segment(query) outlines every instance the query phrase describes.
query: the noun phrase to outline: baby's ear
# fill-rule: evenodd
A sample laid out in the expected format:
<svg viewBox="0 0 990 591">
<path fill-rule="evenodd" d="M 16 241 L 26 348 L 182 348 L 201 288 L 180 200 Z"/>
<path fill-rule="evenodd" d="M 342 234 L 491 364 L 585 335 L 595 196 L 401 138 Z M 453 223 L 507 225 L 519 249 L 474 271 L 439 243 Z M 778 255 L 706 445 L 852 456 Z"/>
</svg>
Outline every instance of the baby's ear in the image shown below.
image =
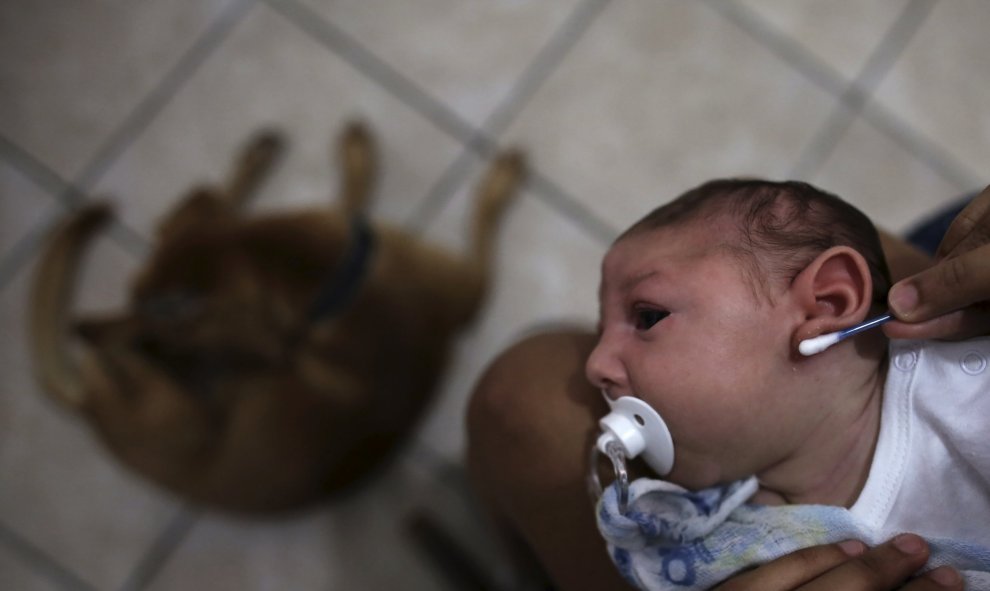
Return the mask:
<svg viewBox="0 0 990 591">
<path fill-rule="evenodd" d="M 873 288 L 870 271 L 864 257 L 858 251 L 846 246 L 835 246 L 821 253 L 796 277 L 790 289 L 798 304 L 805 314 L 805 319 L 795 330 L 792 341 L 794 351 L 802 340 L 848 328 L 864 320 L 871 309 Z"/>
</svg>

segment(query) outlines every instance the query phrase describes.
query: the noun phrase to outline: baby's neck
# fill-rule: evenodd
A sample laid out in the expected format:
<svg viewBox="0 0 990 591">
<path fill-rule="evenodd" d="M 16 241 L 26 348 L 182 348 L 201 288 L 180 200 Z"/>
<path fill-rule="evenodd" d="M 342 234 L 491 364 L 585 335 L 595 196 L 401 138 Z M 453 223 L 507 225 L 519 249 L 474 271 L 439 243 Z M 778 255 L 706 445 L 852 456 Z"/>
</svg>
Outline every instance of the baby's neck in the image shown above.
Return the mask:
<svg viewBox="0 0 990 591">
<path fill-rule="evenodd" d="M 824 420 L 808 436 L 805 444 L 791 456 L 757 474 L 760 485 L 759 492 L 751 499 L 754 503 L 771 505 L 790 504 L 820 504 L 849 507 L 857 500 L 869 475 L 880 427 L 881 409 L 887 364 L 881 363 L 878 371 L 865 383 L 845 385 L 861 392 L 848 397 L 858 403 L 836 413 L 828 420 Z M 826 396 L 848 394 L 834 391 L 820 393 Z"/>
</svg>

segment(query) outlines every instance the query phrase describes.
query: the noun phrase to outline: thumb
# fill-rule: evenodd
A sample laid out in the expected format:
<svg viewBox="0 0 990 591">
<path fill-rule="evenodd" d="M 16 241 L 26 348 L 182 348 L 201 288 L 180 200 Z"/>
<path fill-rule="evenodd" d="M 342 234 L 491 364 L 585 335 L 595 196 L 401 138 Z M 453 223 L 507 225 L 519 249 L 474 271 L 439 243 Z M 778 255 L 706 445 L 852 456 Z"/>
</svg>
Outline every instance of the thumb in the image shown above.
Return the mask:
<svg viewBox="0 0 990 591">
<path fill-rule="evenodd" d="M 964 308 L 972 304 L 990 300 L 990 245 L 985 245 L 960 255 L 942 260 L 932 267 L 897 283 L 891 289 L 888 298 L 889 307 L 899 321 L 914 323 L 930 320 L 945 313 Z"/>
</svg>

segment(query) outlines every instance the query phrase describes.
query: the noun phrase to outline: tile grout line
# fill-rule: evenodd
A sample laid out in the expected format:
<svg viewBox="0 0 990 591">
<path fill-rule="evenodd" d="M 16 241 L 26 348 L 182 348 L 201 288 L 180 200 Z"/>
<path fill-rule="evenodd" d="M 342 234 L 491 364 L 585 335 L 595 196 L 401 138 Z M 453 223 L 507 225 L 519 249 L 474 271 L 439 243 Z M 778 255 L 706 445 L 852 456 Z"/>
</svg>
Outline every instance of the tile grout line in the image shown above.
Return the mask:
<svg viewBox="0 0 990 591">
<path fill-rule="evenodd" d="M 482 132 L 486 132 L 490 136 L 497 136 L 510 125 L 552 74 L 566 58 L 608 5 L 611 0 L 584 0 L 569 16 L 527 66 L 511 89 L 506 99 L 500 102 L 482 125 Z"/>
<path fill-rule="evenodd" d="M 493 150 L 496 143 L 476 129 L 452 110 L 363 46 L 359 42 L 335 25 L 323 18 L 295 0 L 260 0 L 360 72 L 375 81 L 395 97 L 434 124 L 437 128 L 465 146 L 472 146 L 481 152 Z M 604 224 L 582 206 L 573 198 L 545 179 L 537 185 L 544 188 L 553 187 L 552 193 L 544 200 L 560 212 L 578 212 L 577 218 L 571 219 L 581 228 L 597 238 L 601 236 Z M 484 148 L 478 147 L 478 142 L 487 142 Z M 531 179 L 537 178 L 536 172 L 531 171 Z"/>
<path fill-rule="evenodd" d="M 44 218 L 27 231 L 0 259 L 0 294 L 11 283 L 41 246 L 47 233 L 61 213 L 61 207 L 57 202 L 50 206 Z"/>
<path fill-rule="evenodd" d="M 928 17 L 934 5 L 933 0 L 910 0 L 893 24 L 889 27 L 856 76 L 848 85 L 824 123 L 801 152 L 792 167 L 790 177 L 795 178 L 811 178 L 828 161 L 841 139 L 869 102 L 876 89 L 885 78 Z"/>
<path fill-rule="evenodd" d="M 34 156 L 4 135 L 0 133 L 0 158 L 44 192 L 52 196 L 52 203 L 47 208 L 55 213 L 46 213 L 41 221 L 37 222 L 22 235 L 10 249 L 0 255 L 0 294 L 13 279 L 34 253 L 42 241 L 45 234 L 57 216 L 59 208 L 60 196 L 68 196 L 74 202 L 83 200 L 82 193 L 59 175 Z"/>
<path fill-rule="evenodd" d="M 136 106 L 97 151 L 95 155 L 74 184 L 90 191 L 93 186 L 119 157 L 154 120 L 176 94 L 228 36 L 235 27 L 259 0 L 231 0 L 220 15 L 166 73 L 151 92 Z"/>
<path fill-rule="evenodd" d="M 0 256 L 0 293 L 4 289 L 31 257 L 42 242 L 44 236 L 65 208 L 76 208 L 88 200 L 86 194 L 8 138 L 0 134 L 0 159 L 5 161 L 52 198 L 55 213 L 49 214 L 27 231 L 7 252 Z M 116 217 L 111 223 L 110 234 L 128 253 L 136 255 L 144 252 L 148 245 L 147 241 L 135 230 Z"/>
<path fill-rule="evenodd" d="M 199 511 L 183 505 L 152 542 L 135 567 L 120 588 L 120 591 L 140 591 L 148 587 L 167 564 L 169 560 L 197 523 L 201 515 Z"/>
<path fill-rule="evenodd" d="M 980 174 L 961 163 L 936 142 L 917 130 L 894 114 L 875 102 L 865 104 L 861 117 L 875 128 L 921 161 L 927 164 L 946 181 L 964 191 L 968 191 L 986 186 L 985 176 Z"/>
<path fill-rule="evenodd" d="M 444 171 L 407 221 L 410 227 L 418 231 L 453 199 L 457 188 L 463 184 L 474 156 L 489 157 L 498 146 L 497 138 L 512 122 L 583 36 L 607 5 L 610 0 L 585 0 L 574 9 L 539 50 L 517 79 L 508 93 L 495 107 L 467 143 L 461 153 Z"/>
<path fill-rule="evenodd" d="M 47 214 L 31 228 L 5 253 L 0 258 L 0 294 L 14 280 L 42 246 L 49 231 L 64 216 L 65 206 L 56 202 L 49 207 L 53 212 Z M 115 217 L 110 223 L 109 230 L 109 235 L 127 254 L 137 257 L 142 257 L 149 245 L 148 241 L 135 230 L 121 220 Z"/>
<path fill-rule="evenodd" d="M 472 126 L 455 112 L 372 52 L 338 26 L 319 15 L 296 0 L 260 0 L 299 29 L 349 64 L 356 70 L 374 81 L 441 130 L 461 142 L 468 142 L 474 134 Z"/>
<path fill-rule="evenodd" d="M 609 245 L 619 234 L 620 230 L 605 221 L 572 196 L 549 177 L 535 170 L 530 173 L 529 184 L 534 188 L 543 203 L 556 211 L 576 224 L 595 240 L 605 245 Z"/>
<path fill-rule="evenodd" d="M 878 86 L 886 77 L 930 15 L 935 5 L 935 0 L 911 0 L 885 33 L 876 50 L 872 52 L 853 83 L 861 89 L 862 101 L 868 101 Z"/>
<path fill-rule="evenodd" d="M 19 558 L 21 562 L 37 574 L 44 577 L 66 591 L 95 591 L 95 588 L 84 581 L 42 549 L 38 547 L 12 530 L 4 523 L 0 522 L 0 545 L 7 547 Z"/>
<path fill-rule="evenodd" d="M 783 33 L 768 23 L 751 9 L 731 0 L 724 1 L 704 0 L 703 3 L 769 50 L 784 62 L 809 79 L 823 90 L 838 99 L 846 91 L 846 83 L 840 72 L 821 60 L 793 38 Z"/>
<path fill-rule="evenodd" d="M 947 153 L 938 143 L 918 131 L 880 103 L 874 100 L 865 102 L 860 115 L 876 129 L 890 138 L 917 158 L 928 165 L 945 180 L 963 190 L 969 190 L 982 187 L 984 176 L 981 172 L 973 170 Z M 937 0 L 928 0 L 927 9 L 923 20 L 934 10 Z M 907 43 L 901 50 L 906 49 Z"/>
<path fill-rule="evenodd" d="M 53 204 L 48 209 L 59 210 L 58 204 L 67 200 L 72 203 L 79 203 L 85 198 L 82 192 L 32 154 L 4 135 L 0 133 L 0 158 L 40 189 L 52 197 Z M 0 293 L 9 284 L 34 253 L 57 214 L 51 213 L 45 215 L 43 219 L 27 230 L 8 251 L 0 255 Z"/>
<path fill-rule="evenodd" d="M 87 192 L 160 112 L 172 97 L 221 43 L 257 0 L 233 0 L 208 30 L 192 46 L 169 71 L 147 97 L 143 99 L 101 146 L 75 182 L 68 182 L 35 157 L 24 150 L 8 138 L 0 136 L 0 156 L 66 207 L 76 207 L 88 200 Z M 4 289 L 30 259 L 43 240 L 43 236 L 52 223 L 51 218 L 39 223 L 0 259 L 0 292 Z M 115 219 L 111 228 L 111 236 L 126 252 L 140 257 L 148 247 L 147 239 L 120 219 Z"/>
<path fill-rule="evenodd" d="M 5 135 L 0 132 L 0 158 L 35 184 L 44 191 L 57 198 L 65 195 L 71 202 L 77 202 L 83 199 L 82 191 L 73 185 L 44 163 Z"/>
<path fill-rule="evenodd" d="M 720 2 L 705 0 L 706 4 L 770 50 L 800 73 L 827 92 L 838 98 L 844 93 L 846 84 L 837 72 L 812 54 L 798 42 L 774 29 L 749 9 L 730 1 Z M 861 114 L 864 120 L 931 168 L 945 180 L 961 188 L 970 188 L 979 185 L 981 176 L 956 160 L 935 142 L 919 132 L 875 101 L 866 103 Z"/>
</svg>

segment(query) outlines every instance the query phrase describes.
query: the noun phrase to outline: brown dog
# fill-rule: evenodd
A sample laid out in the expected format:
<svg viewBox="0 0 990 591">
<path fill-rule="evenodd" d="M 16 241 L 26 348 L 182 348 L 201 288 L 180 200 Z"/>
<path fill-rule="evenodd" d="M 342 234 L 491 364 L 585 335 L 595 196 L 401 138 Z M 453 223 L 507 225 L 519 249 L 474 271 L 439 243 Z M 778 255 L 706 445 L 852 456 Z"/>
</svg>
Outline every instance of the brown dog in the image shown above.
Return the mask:
<svg viewBox="0 0 990 591">
<path fill-rule="evenodd" d="M 54 232 L 43 254 L 33 288 L 31 328 L 37 373 L 44 387 L 88 419 L 115 455 L 139 473 L 187 498 L 221 508 L 250 512 L 283 510 L 319 500 L 353 483 L 383 461 L 414 425 L 440 375 L 452 338 L 475 314 L 487 289 L 496 223 L 523 176 L 522 158 L 514 152 L 498 156 L 478 189 L 468 254 L 459 258 L 388 226 L 365 224 L 360 214 L 368 201 L 375 169 L 374 145 L 366 129 L 354 123 L 340 140 L 343 208 L 249 217 L 237 211 L 275 161 L 281 143 L 275 134 L 262 135 L 245 149 L 226 185 L 195 189 L 161 222 L 151 259 L 132 287 L 130 309 L 109 319 L 70 321 L 69 304 L 80 250 L 110 215 L 106 206 L 89 206 L 76 213 Z M 71 346 L 80 342 L 81 359 Z"/>
</svg>

